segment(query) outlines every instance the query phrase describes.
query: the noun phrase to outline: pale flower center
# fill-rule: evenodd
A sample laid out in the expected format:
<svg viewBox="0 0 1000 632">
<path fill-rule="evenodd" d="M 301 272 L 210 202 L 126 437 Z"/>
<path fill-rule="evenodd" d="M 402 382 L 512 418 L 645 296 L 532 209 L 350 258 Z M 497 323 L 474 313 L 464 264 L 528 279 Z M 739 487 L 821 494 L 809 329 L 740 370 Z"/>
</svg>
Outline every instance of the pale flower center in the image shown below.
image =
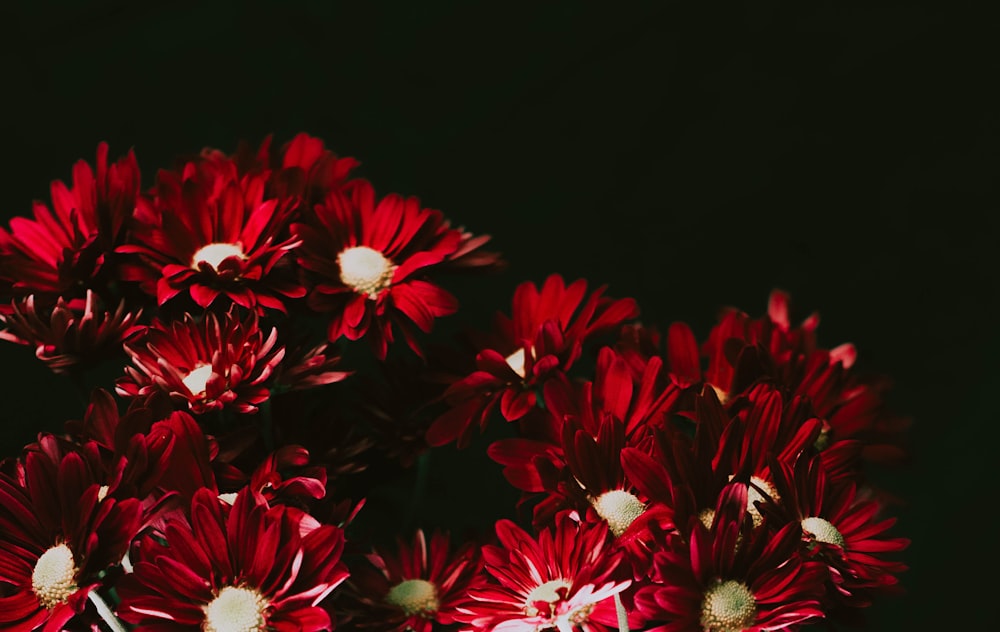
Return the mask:
<svg viewBox="0 0 1000 632">
<path fill-rule="evenodd" d="M 264 629 L 266 622 L 263 614 L 267 607 L 267 602 L 262 595 L 252 589 L 241 587 L 227 586 L 220 591 L 214 600 L 204 607 L 205 618 L 204 631 L 209 632 L 256 632 Z"/>
<path fill-rule="evenodd" d="M 380 252 L 365 246 L 358 246 L 345 249 L 337 256 L 337 262 L 340 269 L 340 280 L 358 293 L 366 296 L 370 299 L 375 300 L 380 292 L 390 286 L 396 266 Z"/>
<path fill-rule="evenodd" d="M 525 369 L 525 351 L 523 347 L 518 349 L 504 359 L 509 367 L 520 377 L 524 379 L 526 374 Z"/>
<path fill-rule="evenodd" d="M 103 485 L 99 487 L 98 492 L 97 500 L 100 502 L 106 498 L 109 491 L 109 485 Z"/>
<path fill-rule="evenodd" d="M 203 262 L 208 263 L 213 269 L 217 270 L 222 261 L 233 256 L 244 258 L 245 255 L 241 246 L 236 244 L 226 243 L 213 243 L 205 246 L 196 251 L 192 258 L 191 267 L 197 270 L 200 269 L 199 264 Z"/>
<path fill-rule="evenodd" d="M 754 527 L 760 526 L 763 521 L 763 517 L 755 505 L 755 501 L 767 501 L 766 497 L 759 492 L 752 486 L 748 486 L 747 510 L 752 518 Z M 751 483 L 759 487 L 765 491 L 772 500 L 776 501 L 781 500 L 775 487 L 769 482 L 756 476 L 751 476 Z"/>
<path fill-rule="evenodd" d="M 562 579 L 557 579 L 548 581 L 536 587 L 528 594 L 525 606 L 525 613 L 529 616 L 537 616 L 539 611 L 535 604 L 539 602 L 543 602 L 550 605 L 550 612 L 542 616 L 551 616 L 554 614 L 555 604 L 564 599 L 564 596 L 571 587 L 570 583 Z M 563 590 L 562 596 L 558 591 Z"/>
<path fill-rule="evenodd" d="M 591 504 L 599 515 L 607 522 L 612 533 L 617 537 L 621 536 L 633 522 L 637 518 L 645 512 L 646 507 L 635 495 L 623 490 L 613 490 L 604 493 L 595 499 L 591 498 Z"/>
<path fill-rule="evenodd" d="M 707 508 L 700 511 L 698 515 L 700 522 L 704 525 L 706 529 L 711 529 L 712 524 L 714 520 L 716 514 L 715 509 Z"/>
<path fill-rule="evenodd" d="M 831 522 L 819 517 L 808 517 L 800 521 L 803 531 L 813 536 L 817 541 L 835 545 L 843 549 L 846 545 L 845 539 L 838 529 Z"/>
<path fill-rule="evenodd" d="M 224 502 L 230 505 L 234 505 L 236 500 L 238 496 L 238 492 L 231 492 L 227 493 L 222 493 L 218 495 L 218 498 Z"/>
<path fill-rule="evenodd" d="M 700 621 L 704 630 L 708 632 L 739 632 L 752 626 L 757 614 L 755 598 L 747 586 L 742 583 L 732 580 L 722 581 L 718 580 L 707 590 L 702 600 Z"/>
<path fill-rule="evenodd" d="M 213 368 L 211 364 L 202 363 L 197 366 L 182 379 L 182 382 L 196 398 L 205 394 L 207 388 L 207 384 L 213 372 Z"/>
<path fill-rule="evenodd" d="M 67 545 L 63 543 L 50 548 L 41 555 L 36 563 L 32 575 L 32 588 L 42 606 L 50 610 L 57 605 L 66 601 L 77 589 L 75 578 L 77 571 L 73 554 Z"/>
<path fill-rule="evenodd" d="M 430 615 L 437 612 L 439 605 L 437 588 L 433 583 L 420 579 L 409 579 L 402 582 L 392 587 L 385 597 L 386 602 L 401 609 L 406 616 L 419 615 Z"/>
</svg>

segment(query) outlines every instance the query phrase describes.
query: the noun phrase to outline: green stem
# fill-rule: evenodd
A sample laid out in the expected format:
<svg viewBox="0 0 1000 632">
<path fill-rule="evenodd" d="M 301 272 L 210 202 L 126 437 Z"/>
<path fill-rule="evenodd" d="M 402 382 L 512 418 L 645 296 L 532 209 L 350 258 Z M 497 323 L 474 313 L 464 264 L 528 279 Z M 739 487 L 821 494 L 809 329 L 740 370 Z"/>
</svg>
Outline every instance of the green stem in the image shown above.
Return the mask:
<svg viewBox="0 0 1000 632">
<path fill-rule="evenodd" d="M 414 489 L 411 500 L 411 504 L 406 522 L 407 528 L 411 529 L 415 528 L 415 518 L 425 495 L 429 473 L 431 451 L 427 450 L 418 457 L 416 468 L 416 479 L 414 485 Z"/>
<path fill-rule="evenodd" d="M 95 591 L 91 591 L 87 596 L 96 608 L 101 618 L 113 632 L 127 632 L 127 628 L 122 623 L 114 614 L 109 606 L 99 594 Z"/>
<path fill-rule="evenodd" d="M 621 600 L 620 593 L 615 593 L 614 598 L 617 614 L 619 632 L 630 632 L 628 622 L 627 613 Z"/>
</svg>

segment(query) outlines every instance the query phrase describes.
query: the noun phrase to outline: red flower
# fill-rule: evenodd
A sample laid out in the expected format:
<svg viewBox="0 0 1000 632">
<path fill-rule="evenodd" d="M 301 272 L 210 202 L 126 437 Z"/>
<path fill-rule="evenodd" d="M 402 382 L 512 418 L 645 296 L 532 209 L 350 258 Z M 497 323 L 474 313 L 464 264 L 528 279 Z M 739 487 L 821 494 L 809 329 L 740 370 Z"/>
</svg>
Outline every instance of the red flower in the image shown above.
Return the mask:
<svg viewBox="0 0 1000 632">
<path fill-rule="evenodd" d="M 394 340 L 393 325 L 401 331 L 410 347 L 420 355 L 412 325 L 426 333 L 432 330 L 434 319 L 454 313 L 458 308 L 457 300 L 449 293 L 426 279 L 427 272 L 457 251 L 463 240 L 462 233 L 448 227 L 440 211 L 422 208 L 416 198 L 390 194 L 376 203 L 374 190 L 367 181 L 356 180 L 328 194 L 324 202 L 316 206 L 310 219 L 292 225 L 292 233 L 303 243 L 297 252 L 299 265 L 310 272 L 313 280 L 308 302 L 315 311 L 333 313 L 328 329 L 328 340 L 335 341 L 341 337 L 356 340 L 368 335 L 378 358 L 385 359 L 389 343 Z"/>
<path fill-rule="evenodd" d="M 500 546 L 488 545 L 483 547 L 485 567 L 492 580 L 485 588 L 469 590 L 476 603 L 461 607 L 458 620 L 471 624 L 475 630 L 493 630 L 497 632 L 534 632 L 551 628 L 566 632 L 577 628 L 587 632 L 604 632 L 606 625 L 616 627 L 617 617 L 613 597 L 628 587 L 632 581 L 620 579 L 619 569 L 623 555 L 614 549 L 613 540 L 605 523 L 580 523 L 569 511 L 557 518 L 554 528 L 542 531 L 537 541 L 509 520 L 501 520 L 495 525 Z"/>
<path fill-rule="evenodd" d="M 85 303 L 81 313 L 73 309 L 60 296 L 49 314 L 37 308 L 34 295 L 30 295 L 21 302 L 14 302 L 10 314 L 0 314 L 0 322 L 7 327 L 0 332 L 0 339 L 35 347 L 35 355 L 55 373 L 60 374 L 81 370 L 111 355 L 122 352 L 122 342 L 143 328 L 137 324 L 142 312 L 126 312 L 124 301 L 120 302 L 114 312 L 96 309 L 94 292 L 87 290 Z"/>
<path fill-rule="evenodd" d="M 284 347 L 276 347 L 277 331 L 273 327 L 266 339 L 254 313 L 241 322 L 232 309 L 220 318 L 213 313 L 207 313 L 199 320 L 187 313 L 182 320 L 166 323 L 155 321 L 140 337 L 124 345 L 135 366 L 126 367 L 126 375 L 116 381 L 117 394 L 127 397 L 147 397 L 157 390 L 166 391 L 175 402 L 187 407 L 196 415 L 229 407 L 241 413 L 256 413 L 258 404 L 268 399 L 270 392 L 266 384 L 284 355 Z"/>
<path fill-rule="evenodd" d="M 0 473 L 0 628 L 25 632 L 43 627 L 48 632 L 60 631 L 75 616 L 84 610 L 90 592 L 100 587 L 102 574 L 119 565 L 140 525 L 141 508 L 139 499 L 116 499 L 112 489 L 100 482 L 81 454 L 71 451 L 60 454 L 59 450 L 29 450 L 25 455 L 23 468 L 24 484 Z"/>
<path fill-rule="evenodd" d="M 240 175 L 235 161 L 207 149 L 198 160 L 186 163 L 181 172 L 161 171 L 151 196 L 141 198 L 136 213 L 131 242 L 117 248 L 118 252 L 138 255 L 141 262 L 122 271 L 126 280 L 139 281 L 144 291 L 154 296 L 160 306 L 182 293 L 188 293 L 197 305 L 207 309 L 221 294 L 242 307 L 263 313 L 264 307 L 285 311 L 284 300 L 305 296 L 305 290 L 295 282 L 287 261 L 281 261 L 297 244 L 296 240 L 282 236 L 297 201 L 291 198 L 264 199 L 268 173 L 259 171 Z"/>
<path fill-rule="evenodd" d="M 276 166 L 275 173 L 269 181 L 270 192 L 277 198 L 295 197 L 303 200 L 307 210 L 322 201 L 328 192 L 341 187 L 346 182 L 351 171 L 360 163 L 352 157 L 340 157 L 325 148 L 323 141 L 304 133 L 299 133 L 281 149 L 280 163 Z M 266 154 L 266 146 L 260 151 Z"/>
<path fill-rule="evenodd" d="M 97 149 L 96 172 L 84 161 L 77 162 L 73 169 L 73 185 L 71 189 L 58 180 L 51 184 L 52 210 L 39 201 L 34 204 L 34 219 L 14 218 L 10 223 L 10 232 L 0 227 L 0 291 L 17 297 L 34 294 L 37 301 L 46 306 L 53 304 L 57 297 L 63 297 L 71 309 L 81 309 L 83 305 L 83 290 L 89 288 L 102 290 L 113 276 L 104 269 L 108 257 L 123 238 L 125 223 L 135 209 L 140 183 L 139 167 L 133 152 L 108 167 L 108 144 L 100 143 Z"/>
<path fill-rule="evenodd" d="M 784 464 L 775 471 L 775 484 L 782 498 L 781 502 L 765 506 L 766 512 L 786 521 L 799 522 L 803 532 L 802 553 L 808 557 L 819 560 L 829 567 L 831 580 L 828 595 L 831 604 L 852 608 L 867 607 L 876 595 L 898 591 L 897 574 L 907 570 L 906 565 L 885 556 L 906 549 L 910 540 L 884 535 L 897 522 L 892 518 L 880 518 L 881 506 L 877 501 L 860 498 L 855 484 L 831 485 L 820 458 L 801 458 L 794 467 Z"/>
<path fill-rule="evenodd" d="M 824 616 L 818 600 L 823 571 L 822 566 L 800 560 L 797 550 L 801 533 L 798 524 L 790 524 L 773 535 L 766 527 L 753 529 L 746 520 L 747 486 L 741 483 L 732 483 L 719 498 L 711 528 L 693 519 L 690 539 L 676 536 L 668 537 L 668 546 L 655 555 L 654 583 L 639 589 L 635 598 L 637 607 L 655 626 L 647 628 L 647 632 L 762 632 L 766 630 L 790 630 Z"/>
<path fill-rule="evenodd" d="M 454 623 L 459 607 L 469 603 L 468 591 L 483 584 L 481 559 L 478 547 L 469 541 L 454 552 L 450 551 L 449 535 L 436 531 L 428 543 L 422 530 L 417 530 L 411 546 L 402 539 L 398 540 L 396 552 L 379 547 L 366 556 L 366 562 L 353 569 L 345 588 L 344 598 L 348 602 L 337 610 L 348 609 L 351 626 L 360 630 L 403 632 L 431 632 L 435 624 L 448 625 Z"/>
<path fill-rule="evenodd" d="M 287 507 L 269 507 L 262 497 L 248 490 L 241 491 L 232 506 L 219 500 L 212 491 L 205 489 L 197 491 L 191 505 L 190 518 L 171 521 L 160 538 L 144 537 L 137 546 L 133 573 L 124 577 L 117 586 L 122 601 L 117 612 L 124 621 L 146 627 L 141 629 L 182 630 L 331 630 L 330 615 L 319 605 L 349 574 L 340 559 L 344 544 L 343 530 L 331 525 L 318 525 L 299 510 Z"/>
<path fill-rule="evenodd" d="M 484 430 L 491 411 L 499 404 L 501 413 L 507 421 L 514 421 L 526 415 L 536 404 L 536 389 L 552 376 L 566 372 L 580 356 L 584 343 L 599 335 L 612 330 L 624 321 L 638 315 L 638 308 L 632 299 L 613 300 L 603 296 L 604 286 L 587 295 L 587 283 L 581 279 L 567 286 L 559 275 L 550 275 L 540 289 L 528 281 L 517 287 L 513 298 L 513 318 L 498 313 L 494 339 L 484 341 L 476 358 L 476 370 L 452 384 L 443 396 L 451 409 L 436 419 L 428 431 L 427 440 L 434 447 L 457 441 L 460 448 L 466 446 L 471 439 L 472 426 L 477 423 Z"/>
</svg>

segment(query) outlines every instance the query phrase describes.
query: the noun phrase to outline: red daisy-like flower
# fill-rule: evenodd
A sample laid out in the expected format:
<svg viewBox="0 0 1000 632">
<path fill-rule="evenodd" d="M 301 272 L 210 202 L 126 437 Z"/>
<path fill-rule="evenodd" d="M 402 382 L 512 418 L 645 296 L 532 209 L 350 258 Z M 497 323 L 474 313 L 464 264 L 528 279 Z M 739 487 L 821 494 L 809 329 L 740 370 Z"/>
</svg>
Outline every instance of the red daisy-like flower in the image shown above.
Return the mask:
<svg viewBox="0 0 1000 632">
<path fill-rule="evenodd" d="M 294 198 L 265 198 L 268 171 L 257 171 L 240 175 L 236 162 L 218 152 L 206 150 L 198 159 L 185 164 L 181 172 L 161 171 L 151 195 L 140 198 L 130 242 L 119 247 L 116 252 L 138 255 L 141 263 L 123 268 L 124 279 L 139 282 L 144 291 L 155 297 L 160 306 L 182 293 L 189 294 L 197 305 L 205 309 L 222 296 L 245 308 L 262 312 L 267 308 L 285 311 L 285 300 L 305 296 L 305 290 L 295 280 L 288 260 L 282 260 L 299 242 L 283 235 L 297 202 Z"/>
<path fill-rule="evenodd" d="M 534 408 L 537 400 L 536 389 L 553 376 L 567 371 L 581 355 L 583 345 L 594 337 L 612 330 L 626 320 L 638 316 L 638 309 L 633 299 L 611 299 L 603 296 L 605 288 L 601 287 L 588 294 L 586 280 L 578 280 L 567 286 L 560 275 L 550 275 L 540 289 L 529 281 L 518 286 L 513 297 L 513 318 L 498 313 L 494 336 L 481 342 L 474 371 L 450 385 L 443 398 L 452 407 L 434 421 L 427 434 L 429 445 L 438 446 L 457 441 L 459 447 L 467 446 L 475 423 L 484 430 L 490 413 L 497 405 L 506 421 L 517 421 Z"/>
<path fill-rule="evenodd" d="M 760 632 L 771 630 L 792 630 L 823 617 L 818 598 L 823 576 L 823 566 L 799 558 L 798 547 L 801 532 L 798 523 L 790 524 L 774 534 L 764 527 L 754 529 L 746 519 L 747 487 L 741 483 L 733 483 L 727 487 L 720 499 L 710 528 L 693 519 L 689 539 L 675 535 L 668 538 L 668 546 L 656 553 L 654 583 L 640 588 L 635 597 L 637 607 L 655 626 L 647 628 L 647 632 Z"/>
<path fill-rule="evenodd" d="M 116 499 L 114 490 L 102 484 L 81 454 L 71 451 L 54 458 L 60 450 L 28 450 L 23 461 L 23 483 L 0 473 L 0 625 L 3 629 L 25 632 L 42 628 L 47 632 L 60 630 L 86 607 L 89 593 L 100 587 L 103 573 L 119 565 L 140 525 L 142 510 L 138 498 Z"/>
<path fill-rule="evenodd" d="M 284 347 L 276 346 L 277 330 L 273 327 L 267 337 L 259 327 L 257 315 L 252 313 L 244 321 L 232 310 L 220 317 L 210 311 L 198 319 L 187 313 L 182 320 L 168 323 L 156 321 L 135 339 L 124 345 L 134 366 L 126 367 L 126 374 L 116 381 L 116 392 L 123 397 L 148 397 L 158 389 L 167 392 L 175 402 L 190 409 L 195 415 L 228 407 L 242 413 L 257 412 L 257 405 L 268 399 L 270 393 L 267 383 L 275 368 L 284 356 Z"/>
<path fill-rule="evenodd" d="M 117 616 L 146 630 L 206 630 L 210 632 L 254 632 L 265 629 L 291 632 L 301 630 L 332 630 L 330 615 L 319 605 L 349 574 L 340 559 L 344 544 L 343 530 L 331 525 L 318 525 L 299 510 L 282 506 L 270 507 L 263 498 L 248 489 L 240 492 L 232 506 L 218 499 L 213 492 L 204 488 L 194 495 L 189 518 L 170 521 L 161 537 L 144 537 L 135 549 L 134 572 L 122 578 L 117 587 L 121 600 Z"/>
<path fill-rule="evenodd" d="M 565 632 L 577 629 L 587 632 L 605 632 L 606 626 L 617 627 L 617 613 L 613 597 L 630 586 L 631 579 L 621 579 L 620 567 L 624 556 L 617 549 L 605 523 L 582 523 L 570 511 L 557 518 L 553 528 L 541 531 L 537 540 L 509 520 L 501 520 L 495 525 L 499 544 L 483 546 L 484 565 L 492 581 L 483 588 L 469 591 L 476 603 L 459 608 L 458 620 L 470 624 L 474 630 L 491 630 L 497 632 L 535 632 L 552 628 Z"/>
<path fill-rule="evenodd" d="M 97 149 L 96 173 L 86 161 L 78 161 L 73 169 L 73 188 L 68 188 L 59 180 L 51 184 L 52 210 L 39 201 L 34 204 L 34 219 L 14 218 L 10 223 L 10 232 L 0 227 L 0 292 L 18 297 L 34 294 L 39 303 L 49 307 L 61 296 L 73 310 L 83 308 L 85 288 L 103 289 L 114 275 L 104 269 L 106 261 L 123 238 L 127 221 L 134 211 L 140 185 L 139 167 L 133 152 L 108 166 L 108 144 L 100 143 Z M 0 304 L 0 311 L 8 308 Z"/>
<path fill-rule="evenodd" d="M 126 311 L 125 301 L 120 302 L 114 312 L 97 309 L 95 294 L 88 289 L 82 312 L 72 309 L 60 296 L 51 311 L 37 308 L 34 294 L 19 302 L 14 302 L 10 314 L 0 314 L 0 323 L 6 327 L 0 331 L 0 339 L 35 347 L 35 355 L 55 373 L 62 374 L 85 368 L 111 355 L 122 352 L 122 343 L 142 328 L 137 322 L 141 315 L 141 310 L 135 313 Z"/>
<path fill-rule="evenodd" d="M 442 263 L 460 247 L 463 237 L 459 231 L 448 227 L 441 212 L 421 207 L 418 199 L 391 194 L 376 202 L 374 189 L 366 180 L 354 180 L 339 190 L 334 190 L 300 222 L 292 224 L 291 231 L 302 244 L 297 251 L 299 265 L 311 273 L 312 284 L 308 303 L 315 311 L 332 314 L 327 337 L 333 342 L 342 337 L 355 340 L 368 335 L 378 358 L 385 359 L 389 345 L 394 339 L 394 326 L 401 332 L 411 348 L 421 354 L 412 326 L 426 333 L 431 331 L 435 319 L 456 312 L 459 303 L 452 295 L 426 278 L 431 268 Z"/>
<path fill-rule="evenodd" d="M 416 530 L 412 545 L 400 538 L 395 551 L 379 546 L 366 556 L 366 560 L 353 568 L 343 594 L 346 603 L 337 607 L 338 611 L 347 611 L 351 629 L 387 632 L 431 632 L 436 625 L 453 625 L 459 607 L 469 603 L 468 591 L 483 584 L 481 555 L 475 543 L 469 541 L 452 553 L 448 534 L 435 531 L 428 542 L 423 530 Z"/>
<path fill-rule="evenodd" d="M 820 457 L 802 458 L 793 467 L 783 463 L 774 470 L 776 487 L 783 498 L 781 502 L 764 505 L 764 511 L 780 520 L 800 522 L 803 534 L 802 552 L 807 557 L 824 562 L 830 569 L 830 588 L 828 595 L 831 606 L 868 607 L 876 595 L 898 592 L 898 574 L 906 570 L 908 566 L 885 556 L 904 550 L 910 544 L 907 538 L 887 537 L 886 532 L 896 523 L 895 518 L 880 518 L 882 506 L 874 500 L 860 498 L 855 484 L 831 486 Z"/>
<path fill-rule="evenodd" d="M 270 193 L 279 198 L 294 197 L 303 200 L 307 208 L 321 202 L 329 191 L 339 188 L 347 181 L 351 171 L 360 163 L 353 157 L 340 157 L 326 148 L 322 140 L 300 132 L 290 141 L 283 146 L 275 172 L 269 182 Z M 262 154 L 267 154 L 266 147 L 261 150 Z M 268 163 L 265 156 L 264 164 Z"/>
</svg>

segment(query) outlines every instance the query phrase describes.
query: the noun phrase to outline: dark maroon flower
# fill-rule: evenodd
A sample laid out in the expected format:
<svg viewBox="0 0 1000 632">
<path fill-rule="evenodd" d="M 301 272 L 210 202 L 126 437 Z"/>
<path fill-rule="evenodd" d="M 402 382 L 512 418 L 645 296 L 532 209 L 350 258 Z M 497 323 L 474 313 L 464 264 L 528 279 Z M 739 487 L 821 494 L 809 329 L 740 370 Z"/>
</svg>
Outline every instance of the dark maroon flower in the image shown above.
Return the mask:
<svg viewBox="0 0 1000 632">
<path fill-rule="evenodd" d="M 95 294 L 88 289 L 82 311 L 71 309 L 61 296 L 51 310 L 39 309 L 36 305 L 34 294 L 21 301 L 13 302 L 10 313 L 0 315 L 0 323 L 6 327 L 0 333 L 0 339 L 34 347 L 36 357 L 45 363 L 54 373 L 61 374 L 83 369 L 112 355 L 122 353 L 122 343 L 143 328 L 138 322 L 142 312 L 126 312 L 125 301 L 120 302 L 114 312 L 97 308 Z"/>
<path fill-rule="evenodd" d="M 349 574 L 340 559 L 344 544 L 343 530 L 331 525 L 320 525 L 299 510 L 285 506 L 270 507 L 263 498 L 248 489 L 240 492 L 232 505 L 218 499 L 213 492 L 204 488 L 194 495 L 189 518 L 170 521 L 161 537 L 144 537 L 136 548 L 133 573 L 122 578 L 117 588 L 122 601 L 117 610 L 122 619 L 145 629 L 198 630 L 332 630 L 330 615 L 319 605 Z"/>
<path fill-rule="evenodd" d="M 476 369 L 452 384 L 443 396 L 450 409 L 436 419 L 428 431 L 427 440 L 434 447 L 457 441 L 459 448 L 468 445 L 474 424 L 485 429 L 490 413 L 498 406 L 506 421 L 518 420 L 534 408 L 537 400 L 536 390 L 554 375 L 566 372 L 580 356 L 585 343 L 598 335 L 612 330 L 639 312 L 633 299 L 611 299 L 603 296 L 605 288 L 601 287 L 588 294 L 586 282 L 581 279 L 567 286 L 560 275 L 550 275 L 540 289 L 529 281 L 516 287 L 511 318 L 499 313 L 493 338 L 484 340 L 476 357 Z"/>
<path fill-rule="evenodd" d="M 253 314 L 241 321 L 232 309 L 221 317 L 209 312 L 198 319 L 187 313 L 182 320 L 165 323 L 157 320 L 141 335 L 124 346 L 134 365 L 126 368 L 126 375 L 116 381 L 116 391 L 123 397 L 147 397 L 157 390 L 166 391 L 175 402 L 197 414 L 228 408 L 244 413 L 257 412 L 257 406 L 270 397 L 268 383 L 275 368 L 284 356 L 284 347 L 276 346 L 277 331 L 274 327 L 267 335 L 259 328 L 257 315 Z"/>
</svg>

